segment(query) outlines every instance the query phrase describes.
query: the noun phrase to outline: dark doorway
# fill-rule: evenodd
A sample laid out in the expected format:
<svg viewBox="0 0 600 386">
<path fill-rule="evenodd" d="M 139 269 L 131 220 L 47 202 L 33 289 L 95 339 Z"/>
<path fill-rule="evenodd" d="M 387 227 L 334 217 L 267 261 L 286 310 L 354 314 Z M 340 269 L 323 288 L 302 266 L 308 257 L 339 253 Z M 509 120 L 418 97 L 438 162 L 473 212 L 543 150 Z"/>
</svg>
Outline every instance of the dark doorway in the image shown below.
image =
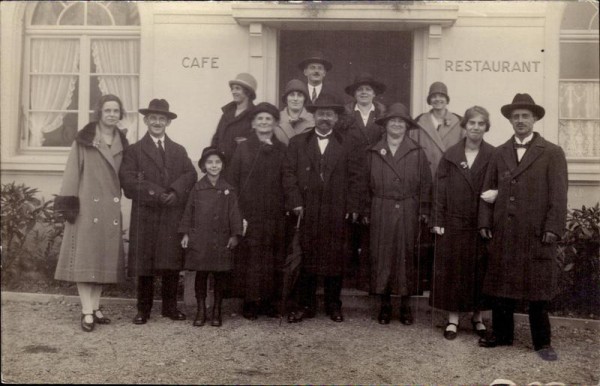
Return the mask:
<svg viewBox="0 0 600 386">
<path fill-rule="evenodd" d="M 387 105 L 396 102 L 401 102 L 410 108 L 411 83 L 412 45 L 412 32 L 394 31 L 318 31 L 280 30 L 279 87 L 280 96 L 288 80 L 295 78 L 305 81 L 304 75 L 298 68 L 298 63 L 313 51 L 320 51 L 333 65 L 332 70 L 326 74 L 325 82 L 337 92 L 347 102 L 354 100 L 344 92 L 345 87 L 351 84 L 355 76 L 362 72 L 368 72 L 387 86 L 386 92 L 375 99 Z"/>
</svg>

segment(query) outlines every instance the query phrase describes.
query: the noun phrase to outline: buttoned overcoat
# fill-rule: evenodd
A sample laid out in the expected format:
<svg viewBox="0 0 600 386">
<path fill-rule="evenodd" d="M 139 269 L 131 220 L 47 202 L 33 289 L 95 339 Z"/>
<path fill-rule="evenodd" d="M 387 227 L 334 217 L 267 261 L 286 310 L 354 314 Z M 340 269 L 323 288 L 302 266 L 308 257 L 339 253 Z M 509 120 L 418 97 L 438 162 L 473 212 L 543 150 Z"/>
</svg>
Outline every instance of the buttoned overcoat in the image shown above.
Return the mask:
<svg viewBox="0 0 600 386">
<path fill-rule="evenodd" d="M 529 146 L 519 163 L 513 146 L 514 137 L 499 147 L 490 161 L 482 191 L 497 189 L 499 193 L 494 204 L 480 203 L 478 228 L 490 228 L 493 236 L 490 244 L 488 268 L 484 281 L 484 293 L 493 296 L 533 301 L 550 300 L 555 295 L 557 281 L 556 244 L 542 244 L 543 232 L 551 232 L 559 236 L 563 234 L 566 222 L 568 177 L 566 160 L 563 150 L 558 146 L 547 141 L 536 132 Z"/>
<path fill-rule="evenodd" d="M 441 160 L 437 170 L 436 181 L 434 185 L 434 202 L 430 226 L 444 227 L 444 235 L 436 236 L 433 284 L 429 302 L 434 307 L 454 312 L 476 311 L 482 304 L 481 294 L 486 262 L 484 245 L 477 228 L 479 200 L 487 167 L 495 148 L 482 140 L 479 151 L 470 169 L 465 154 L 465 138 L 457 144 L 449 148 Z"/>
<path fill-rule="evenodd" d="M 249 102 L 247 109 L 235 117 L 236 106 L 236 102 L 231 102 L 222 107 L 223 114 L 220 119 L 215 133 L 212 138 L 211 145 L 216 148 L 225 155 L 226 165 L 230 163 L 238 143 L 243 141 L 250 137 L 253 133 L 251 126 L 251 112 L 254 107 L 253 103 Z"/>
<path fill-rule="evenodd" d="M 341 135 L 335 127 L 324 154 L 321 156 L 314 129 L 309 132 L 295 136 L 290 141 L 283 168 L 283 184 L 286 201 L 286 209 L 290 210 L 301 206 L 305 209 L 300 232 L 301 247 L 304 253 L 303 268 L 310 273 L 335 276 L 343 274 L 348 254 L 347 236 L 348 230 L 348 222 L 345 218 L 346 213 L 360 211 L 360 196 L 365 190 L 364 171 L 365 163 L 364 150 L 349 137 Z"/>
<path fill-rule="evenodd" d="M 371 293 L 380 294 L 391 293 L 404 296 L 415 294 L 417 290 L 418 253 L 416 247 L 419 229 L 419 215 L 429 215 L 432 179 L 424 151 L 406 135 L 393 156 L 385 138 L 369 149 L 368 158 L 369 199 L 367 203 L 370 214 Z"/>
<path fill-rule="evenodd" d="M 126 197 L 132 199 L 132 207 L 129 237 L 128 274 L 142 276 L 159 275 L 164 270 L 181 270 L 183 266 L 183 251 L 180 244 L 181 239 L 177 231 L 190 191 L 197 179 L 197 173 L 183 146 L 172 141 L 168 136 L 164 136 L 165 159 L 164 163 L 157 147 L 148 132 L 144 137 L 125 151 L 120 172 L 121 183 Z M 160 202 L 160 194 L 174 191 L 177 199 L 171 207 Z"/>
<path fill-rule="evenodd" d="M 227 271 L 233 269 L 233 260 L 232 251 L 227 248 L 229 238 L 233 236 L 242 237 L 242 221 L 238 206 L 237 198 L 234 187 L 226 182 L 223 178 L 219 178 L 213 187 L 207 176 L 203 176 L 195 185 L 190 195 L 178 229 L 179 233 L 189 235 L 188 247 L 186 251 L 184 268 L 188 270 L 201 271 Z"/>
<path fill-rule="evenodd" d="M 121 187 L 118 175 L 124 149 L 128 145 L 125 136 L 118 130 L 110 149 L 97 131 L 97 122 L 92 122 L 79 131 L 72 146 L 65 169 L 60 194 L 55 201 L 55 210 L 79 211 L 74 224 L 66 223 L 63 239 L 55 275 L 55 279 L 78 282 L 113 283 L 125 280 L 125 271 L 121 216 Z"/>
<path fill-rule="evenodd" d="M 378 102 L 373 102 L 375 110 L 369 113 L 369 115 L 366 126 L 363 121 L 360 112 L 354 110 L 357 103 L 353 102 L 345 105 L 345 112 L 348 123 L 347 128 L 347 134 L 355 137 L 355 140 L 364 145 L 365 150 L 379 142 L 385 131 L 383 127 L 375 123 L 375 120 L 381 118 L 385 115 L 386 109 L 382 103 Z"/>
</svg>

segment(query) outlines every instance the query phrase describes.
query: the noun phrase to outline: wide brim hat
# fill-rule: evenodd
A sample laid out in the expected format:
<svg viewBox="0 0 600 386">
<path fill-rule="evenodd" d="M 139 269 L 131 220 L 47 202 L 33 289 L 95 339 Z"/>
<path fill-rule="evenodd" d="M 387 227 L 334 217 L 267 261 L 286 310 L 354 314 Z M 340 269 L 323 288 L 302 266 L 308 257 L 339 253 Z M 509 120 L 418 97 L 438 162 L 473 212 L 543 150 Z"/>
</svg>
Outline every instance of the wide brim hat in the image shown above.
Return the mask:
<svg viewBox="0 0 600 386">
<path fill-rule="evenodd" d="M 322 64 L 325 68 L 326 71 L 330 71 L 333 67 L 332 63 L 323 58 L 323 55 L 319 52 L 312 52 L 308 57 L 303 60 L 298 64 L 298 68 L 302 71 L 304 71 L 304 70 L 308 64 L 313 63 L 318 63 Z"/>
<path fill-rule="evenodd" d="M 375 123 L 381 126 L 385 127 L 386 122 L 390 119 L 397 117 L 403 119 L 409 125 L 408 129 L 419 129 L 420 125 L 415 121 L 412 118 L 407 107 L 401 103 L 394 103 L 389 107 L 384 116 L 376 120 L 375 119 Z"/>
<path fill-rule="evenodd" d="M 343 104 L 335 95 L 324 93 L 322 93 L 319 97 L 314 104 L 308 105 L 305 107 L 307 111 L 314 114 L 317 109 L 333 109 L 337 114 L 341 114 L 346 110 Z"/>
<path fill-rule="evenodd" d="M 251 99 L 255 99 L 256 97 L 257 82 L 255 78 L 251 74 L 247 73 L 239 73 L 235 79 L 229 81 L 229 85 L 230 87 L 235 84 L 243 87 L 250 91 L 251 95 Z"/>
<path fill-rule="evenodd" d="M 201 170 L 204 170 L 204 165 L 208 157 L 212 155 L 216 155 L 220 158 L 223 163 L 224 166 L 226 161 L 225 155 L 216 148 L 214 147 L 207 147 L 203 149 L 201 157 L 199 161 L 198 160 L 198 165 Z"/>
<path fill-rule="evenodd" d="M 280 118 L 280 113 L 276 106 L 273 105 L 267 102 L 261 102 L 252 108 L 250 115 L 251 119 L 254 119 L 259 113 L 264 112 L 268 113 L 274 117 L 278 122 Z"/>
<path fill-rule="evenodd" d="M 281 99 L 283 103 L 287 105 L 287 98 L 288 94 L 294 91 L 301 92 L 305 97 L 305 103 L 310 100 L 308 89 L 305 83 L 300 80 L 296 79 L 291 79 L 286 85 L 283 93 Z"/>
<path fill-rule="evenodd" d="M 448 88 L 443 82 L 437 81 L 433 83 L 432 83 L 429 89 L 428 95 L 427 98 L 427 102 L 430 106 L 431 105 L 430 98 L 435 94 L 440 94 L 444 95 L 447 99 L 448 104 L 450 102 L 450 98 L 448 92 Z"/>
<path fill-rule="evenodd" d="M 501 107 L 501 111 L 502 115 L 510 120 L 512 112 L 516 109 L 527 109 L 533 112 L 533 113 L 539 120 L 543 118 L 545 114 L 545 109 L 541 106 L 536 104 L 533 99 L 529 94 L 525 93 L 517 93 L 513 99 L 512 103 L 505 105 Z"/>
<path fill-rule="evenodd" d="M 359 86 L 363 85 L 367 85 L 371 86 L 374 90 L 376 95 L 379 95 L 386 91 L 386 86 L 382 83 L 374 79 L 372 75 L 367 73 L 363 73 L 355 77 L 354 82 L 350 85 L 345 88 L 345 93 L 353 97 L 355 93 Z"/>
<path fill-rule="evenodd" d="M 172 120 L 177 118 L 177 115 L 169 110 L 170 108 L 169 103 L 164 99 L 152 99 L 149 104 L 149 108 L 143 108 L 138 110 L 141 114 L 145 116 L 152 113 L 165 115 L 167 118 Z"/>
</svg>

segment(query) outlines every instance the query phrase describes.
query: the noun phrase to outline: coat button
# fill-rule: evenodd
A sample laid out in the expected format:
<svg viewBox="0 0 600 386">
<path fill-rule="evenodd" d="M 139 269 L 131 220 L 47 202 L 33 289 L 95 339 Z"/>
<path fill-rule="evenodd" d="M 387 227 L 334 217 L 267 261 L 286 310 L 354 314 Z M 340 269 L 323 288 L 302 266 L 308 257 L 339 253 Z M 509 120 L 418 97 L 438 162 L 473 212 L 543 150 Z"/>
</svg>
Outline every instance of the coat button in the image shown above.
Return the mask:
<svg viewBox="0 0 600 386">
<path fill-rule="evenodd" d="M 93 197 L 93 201 L 95 202 L 99 202 L 99 198 L 97 197 Z"/>
<path fill-rule="evenodd" d="M 399 209 L 400 208 L 400 204 L 396 203 L 395 206 L 396 209 Z"/>
<path fill-rule="evenodd" d="M 512 179 L 511 182 L 511 184 L 516 184 L 517 182 L 517 180 L 516 179 Z"/>
<path fill-rule="evenodd" d="M 119 197 L 114 197 L 113 200 L 116 204 L 117 203 L 120 201 Z"/>
<path fill-rule="evenodd" d="M 216 214 L 214 217 L 215 220 L 219 218 Z"/>
<path fill-rule="evenodd" d="M 113 220 L 113 225 L 118 225 L 119 224 L 118 220 L 114 219 L 116 220 Z"/>
<path fill-rule="evenodd" d="M 306 166 L 306 171 L 310 171 L 310 166 L 308 166 L 307 168 Z"/>
<path fill-rule="evenodd" d="M 149 190 L 149 192 L 148 192 L 150 196 L 151 196 L 155 195 L 155 192 L 153 190 Z"/>
<path fill-rule="evenodd" d="M 93 223 L 98 223 L 99 219 L 98 221 L 98 218 L 93 218 Z"/>
<path fill-rule="evenodd" d="M 513 202 L 514 200 L 515 202 L 515 197 L 514 196 L 510 196 L 509 199 L 509 201 Z"/>
</svg>

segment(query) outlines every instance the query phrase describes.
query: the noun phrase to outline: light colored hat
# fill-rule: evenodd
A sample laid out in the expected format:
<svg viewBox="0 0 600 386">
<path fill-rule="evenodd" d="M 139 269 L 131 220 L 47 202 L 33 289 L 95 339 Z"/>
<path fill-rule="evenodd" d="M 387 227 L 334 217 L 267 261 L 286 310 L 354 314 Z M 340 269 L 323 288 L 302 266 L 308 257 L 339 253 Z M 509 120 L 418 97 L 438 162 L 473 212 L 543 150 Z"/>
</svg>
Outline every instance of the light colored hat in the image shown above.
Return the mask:
<svg viewBox="0 0 600 386">
<path fill-rule="evenodd" d="M 247 73 L 239 73 L 235 79 L 229 81 L 229 85 L 230 87 L 235 84 L 239 85 L 245 88 L 252 93 L 251 94 L 250 99 L 255 99 L 256 97 L 257 82 L 255 78 L 251 74 Z"/>
</svg>

